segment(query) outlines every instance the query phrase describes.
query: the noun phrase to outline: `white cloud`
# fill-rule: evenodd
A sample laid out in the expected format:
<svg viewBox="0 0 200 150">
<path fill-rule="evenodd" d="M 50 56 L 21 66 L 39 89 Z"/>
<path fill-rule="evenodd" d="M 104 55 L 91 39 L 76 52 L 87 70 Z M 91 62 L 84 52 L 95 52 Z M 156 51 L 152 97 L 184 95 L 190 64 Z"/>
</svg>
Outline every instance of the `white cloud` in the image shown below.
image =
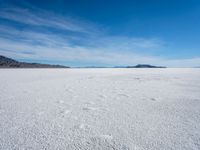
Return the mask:
<svg viewBox="0 0 200 150">
<path fill-rule="evenodd" d="M 200 66 L 200 58 L 182 59 L 166 59 L 157 57 L 149 56 L 144 56 L 132 53 L 122 53 L 108 52 L 110 51 L 105 52 L 104 50 L 98 49 L 94 50 L 81 47 L 64 47 L 57 50 L 53 48 L 44 47 L 38 46 L 31 46 L 28 44 L 23 44 L 23 45 L 19 43 L 7 40 L 4 40 L 0 39 L 0 45 L 3 45 L 1 46 L 7 49 L 8 50 L 0 50 L 1 53 L 8 56 L 15 58 L 33 59 L 37 60 L 41 59 L 42 60 L 67 61 L 71 61 L 87 63 L 87 62 L 92 63 L 97 63 L 111 65 L 134 65 L 140 63 L 149 63 L 155 65 L 162 65 L 172 67 L 185 67 Z M 12 50 L 15 49 L 15 51 Z"/>
<path fill-rule="evenodd" d="M 100 64 L 111 65 L 134 65 L 140 63 L 146 63 L 156 65 L 161 65 L 173 67 L 187 67 L 200 66 L 200 58 L 178 59 L 168 59 L 147 54 L 144 52 L 162 48 L 166 43 L 157 38 L 142 38 L 119 36 L 111 36 L 99 28 L 87 22 L 64 17 L 40 10 L 35 13 L 28 9 L 14 8 L 7 8 L 0 11 L 0 17 L 16 21 L 23 24 L 27 24 L 33 26 L 37 26 L 41 27 L 40 30 L 35 30 L 31 28 L 25 28 L 21 29 L 11 25 L 0 25 L 0 54 L 19 59 L 43 60 L 54 61 L 72 62 L 89 63 L 92 65 Z M 76 34 L 57 33 L 49 31 L 47 33 L 46 27 L 49 27 L 64 30 L 75 32 Z"/>
<path fill-rule="evenodd" d="M 21 23 L 36 26 L 49 27 L 72 31 L 77 32 L 89 33 L 94 29 L 91 24 L 88 28 L 88 24 L 85 24 L 69 17 L 65 17 L 58 15 L 55 14 L 51 12 L 44 11 L 40 9 L 35 9 L 34 11 L 30 9 L 25 9 L 17 7 L 14 8 L 7 8 L 1 9 L 0 14 L 0 18 L 3 18 Z"/>
</svg>

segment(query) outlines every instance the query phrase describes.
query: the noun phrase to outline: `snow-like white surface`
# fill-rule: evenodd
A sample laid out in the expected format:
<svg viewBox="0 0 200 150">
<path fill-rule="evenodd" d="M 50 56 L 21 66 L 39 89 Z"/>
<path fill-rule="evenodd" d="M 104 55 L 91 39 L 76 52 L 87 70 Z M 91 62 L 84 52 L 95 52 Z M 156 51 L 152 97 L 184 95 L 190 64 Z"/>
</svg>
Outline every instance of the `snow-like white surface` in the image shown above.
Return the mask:
<svg viewBox="0 0 200 150">
<path fill-rule="evenodd" d="M 46 149 L 53 150 L 57 149 L 76 150 L 153 150 L 170 150 L 168 149 L 177 150 L 200 150 L 200 69 L 0 69 L 0 149 L 4 150 L 23 149 Z"/>
</svg>

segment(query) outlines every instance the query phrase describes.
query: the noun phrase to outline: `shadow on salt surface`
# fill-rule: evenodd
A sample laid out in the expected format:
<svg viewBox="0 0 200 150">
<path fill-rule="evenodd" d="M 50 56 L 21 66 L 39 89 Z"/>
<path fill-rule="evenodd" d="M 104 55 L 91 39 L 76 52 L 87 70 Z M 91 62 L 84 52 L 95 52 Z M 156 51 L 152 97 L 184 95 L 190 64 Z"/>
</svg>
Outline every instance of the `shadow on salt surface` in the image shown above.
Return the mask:
<svg viewBox="0 0 200 150">
<path fill-rule="evenodd" d="M 86 150 L 131 150 L 128 145 L 123 144 L 116 140 L 110 135 L 98 135 L 100 136 L 95 136 L 80 140 L 76 140 L 78 141 L 73 143 L 69 145 L 68 145 L 67 149 Z M 139 150 L 139 148 L 135 146 L 136 147 L 132 150 Z"/>
</svg>

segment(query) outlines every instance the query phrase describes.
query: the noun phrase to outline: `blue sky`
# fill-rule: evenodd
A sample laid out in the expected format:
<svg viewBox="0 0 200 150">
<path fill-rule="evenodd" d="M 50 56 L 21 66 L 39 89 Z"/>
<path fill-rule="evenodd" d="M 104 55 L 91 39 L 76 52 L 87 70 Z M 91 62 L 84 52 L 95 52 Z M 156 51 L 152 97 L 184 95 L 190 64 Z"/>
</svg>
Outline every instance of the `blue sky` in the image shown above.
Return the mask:
<svg viewBox="0 0 200 150">
<path fill-rule="evenodd" d="M 170 67 L 191 67 L 200 66 L 200 2 L 197 0 L 114 0 L 59 0 L 0 0 L 0 54 L 23 61 L 56 64 L 60 64 L 72 66 L 111 66 L 134 65 L 141 63 L 157 65 L 162 65 Z"/>
</svg>

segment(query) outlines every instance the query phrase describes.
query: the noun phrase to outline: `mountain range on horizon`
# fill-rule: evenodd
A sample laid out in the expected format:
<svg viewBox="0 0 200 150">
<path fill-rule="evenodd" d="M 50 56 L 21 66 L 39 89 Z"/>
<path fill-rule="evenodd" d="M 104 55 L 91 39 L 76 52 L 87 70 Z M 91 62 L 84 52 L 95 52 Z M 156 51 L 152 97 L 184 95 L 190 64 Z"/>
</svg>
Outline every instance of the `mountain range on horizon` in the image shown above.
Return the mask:
<svg viewBox="0 0 200 150">
<path fill-rule="evenodd" d="M 34 63 L 21 62 L 5 56 L 0 55 L 0 68 L 70 68 L 69 66 L 57 65 L 48 64 Z M 79 67 L 77 68 L 167 68 L 163 66 L 155 66 L 147 64 L 137 64 L 139 65 L 131 66 L 120 66 L 110 67 L 100 66 L 102 67 L 96 66 Z"/>
</svg>

